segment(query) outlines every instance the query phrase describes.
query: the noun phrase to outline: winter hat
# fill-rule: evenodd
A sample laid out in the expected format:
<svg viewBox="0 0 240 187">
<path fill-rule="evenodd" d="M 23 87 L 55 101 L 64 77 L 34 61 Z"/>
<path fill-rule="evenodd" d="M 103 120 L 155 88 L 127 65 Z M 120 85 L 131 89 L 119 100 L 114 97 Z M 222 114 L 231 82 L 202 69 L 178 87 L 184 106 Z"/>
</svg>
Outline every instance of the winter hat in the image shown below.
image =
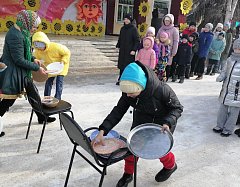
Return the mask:
<svg viewBox="0 0 240 187">
<path fill-rule="evenodd" d="M 167 38 L 169 37 L 168 33 L 163 31 L 160 32 L 160 37 Z"/>
<path fill-rule="evenodd" d="M 132 14 L 129 13 L 125 15 L 124 18 L 126 18 L 130 20 L 132 23 L 133 19 Z"/>
<path fill-rule="evenodd" d="M 196 22 L 190 22 L 189 24 L 189 28 L 191 26 L 195 26 L 196 28 Z"/>
<path fill-rule="evenodd" d="M 222 28 L 223 30 L 223 24 L 222 23 L 218 23 L 216 27 L 217 28 Z"/>
<path fill-rule="evenodd" d="M 185 34 L 180 38 L 189 40 L 189 38 L 187 34 Z"/>
<path fill-rule="evenodd" d="M 173 25 L 174 23 L 174 15 L 172 14 L 166 14 L 163 19 L 164 22 L 165 19 L 169 19 Z"/>
<path fill-rule="evenodd" d="M 233 43 L 233 49 L 240 49 L 240 38 L 236 39 Z"/>
<path fill-rule="evenodd" d="M 120 78 L 120 90 L 125 93 L 133 93 L 140 92 L 146 88 L 147 79 L 145 75 L 145 73 L 141 67 L 134 62 L 132 63 L 130 63 L 124 70 Z"/>
<path fill-rule="evenodd" d="M 145 37 L 143 40 L 143 45 L 146 40 L 150 40 L 151 42 L 151 48 L 153 48 L 154 42 L 154 41 L 153 37 Z"/>
<path fill-rule="evenodd" d="M 212 30 L 213 28 L 213 24 L 212 23 L 208 23 L 204 26 L 210 29 L 208 30 Z"/>
<path fill-rule="evenodd" d="M 155 36 L 155 28 L 153 27 L 148 27 L 146 34 L 151 33 Z"/>
</svg>

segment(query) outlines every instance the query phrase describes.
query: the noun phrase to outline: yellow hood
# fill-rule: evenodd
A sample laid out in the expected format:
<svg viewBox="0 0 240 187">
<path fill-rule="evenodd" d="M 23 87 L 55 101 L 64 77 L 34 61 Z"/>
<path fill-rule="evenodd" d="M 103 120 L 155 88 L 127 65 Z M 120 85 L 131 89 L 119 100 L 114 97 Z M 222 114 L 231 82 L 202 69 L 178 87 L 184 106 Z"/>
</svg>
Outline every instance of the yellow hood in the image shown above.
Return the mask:
<svg viewBox="0 0 240 187">
<path fill-rule="evenodd" d="M 44 32 L 38 31 L 40 32 L 36 32 L 33 36 L 32 39 L 32 43 L 37 42 L 42 42 L 46 44 L 46 51 L 49 47 L 50 41 L 46 34 Z M 32 45 L 33 47 L 35 46 L 33 45 Z"/>
</svg>

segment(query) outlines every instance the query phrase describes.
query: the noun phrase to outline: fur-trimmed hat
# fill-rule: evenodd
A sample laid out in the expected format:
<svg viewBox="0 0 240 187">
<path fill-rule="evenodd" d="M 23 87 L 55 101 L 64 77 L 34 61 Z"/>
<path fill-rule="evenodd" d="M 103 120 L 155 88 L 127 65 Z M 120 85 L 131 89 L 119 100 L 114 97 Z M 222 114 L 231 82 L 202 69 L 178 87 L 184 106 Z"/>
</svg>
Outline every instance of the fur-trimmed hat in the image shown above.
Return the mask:
<svg viewBox="0 0 240 187">
<path fill-rule="evenodd" d="M 213 24 L 212 23 L 208 23 L 204 26 L 210 29 L 208 30 L 212 30 L 213 28 Z"/>
<path fill-rule="evenodd" d="M 240 38 L 236 39 L 233 43 L 233 49 L 240 49 Z"/>
</svg>

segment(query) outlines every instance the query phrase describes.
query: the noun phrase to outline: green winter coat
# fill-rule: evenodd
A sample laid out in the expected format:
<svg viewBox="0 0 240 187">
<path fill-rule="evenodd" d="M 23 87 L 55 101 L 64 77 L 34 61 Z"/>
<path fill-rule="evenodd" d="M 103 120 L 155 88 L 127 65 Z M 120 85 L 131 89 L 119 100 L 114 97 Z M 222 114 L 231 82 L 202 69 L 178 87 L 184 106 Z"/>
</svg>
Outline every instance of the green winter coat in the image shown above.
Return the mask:
<svg viewBox="0 0 240 187">
<path fill-rule="evenodd" d="M 25 59 L 25 53 L 24 44 L 25 46 L 24 38 L 21 32 L 17 30 L 13 25 L 7 33 L 5 37 L 5 41 L 1 61 L 7 65 L 7 69 L 4 71 L 0 73 L 0 98 L 5 99 L 16 99 L 22 95 L 24 91 L 24 79 L 26 76 L 28 71 L 38 71 L 40 66 L 36 64 Z"/>
</svg>

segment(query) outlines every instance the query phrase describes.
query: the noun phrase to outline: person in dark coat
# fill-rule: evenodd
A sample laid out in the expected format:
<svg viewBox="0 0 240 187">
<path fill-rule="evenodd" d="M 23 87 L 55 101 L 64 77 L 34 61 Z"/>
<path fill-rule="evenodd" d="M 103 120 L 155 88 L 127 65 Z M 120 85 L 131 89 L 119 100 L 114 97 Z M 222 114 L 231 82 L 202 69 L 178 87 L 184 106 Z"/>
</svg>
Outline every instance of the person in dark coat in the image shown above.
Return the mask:
<svg viewBox="0 0 240 187">
<path fill-rule="evenodd" d="M 99 144 L 105 145 L 103 135 L 105 135 L 118 124 L 131 105 L 134 108 L 133 113 L 133 120 L 131 128 L 132 129 L 144 123 L 155 123 L 161 125 L 164 130 L 169 130 L 173 133 L 176 126 L 177 120 L 181 115 L 183 108 L 173 90 L 165 83 L 160 81 L 152 70 L 141 63 L 137 61 L 129 64 L 125 69 L 120 79 L 120 87 L 122 94 L 117 104 L 99 127 L 99 133 L 96 138 L 92 141 L 92 145 Z M 157 182 L 162 182 L 168 179 L 177 168 L 174 154 L 170 152 L 159 160 L 164 166 L 162 170 L 154 177 Z M 116 187 L 127 187 L 130 182 L 132 181 L 134 169 L 134 161 L 133 156 L 125 158 L 125 170 L 123 175 Z"/>
<path fill-rule="evenodd" d="M 178 51 L 176 56 L 178 69 L 178 75 L 180 78 L 180 79 L 179 83 L 183 83 L 185 75 L 187 75 L 187 78 L 189 78 L 190 64 L 192 52 L 192 48 L 188 41 L 189 41 L 189 38 L 187 34 L 186 34 L 182 36 L 182 42 L 180 43 L 178 47 Z"/>
<path fill-rule="evenodd" d="M 41 67 L 39 65 L 40 62 L 32 57 L 31 52 L 31 43 L 30 38 L 32 33 L 36 31 L 38 26 L 41 22 L 40 18 L 35 12 L 28 10 L 21 10 L 17 16 L 17 21 L 15 25 L 10 28 L 5 37 L 5 41 L 3 50 L 3 54 L 1 60 L 7 67 L 4 71 L 0 73 L 0 137 L 5 134 L 2 130 L 3 126 L 2 117 L 14 103 L 16 99 L 24 94 L 24 78 L 27 77 L 31 78 L 31 71 L 38 71 L 42 74 L 46 74 L 45 70 Z M 45 118 L 41 115 L 37 113 L 39 122 L 42 122 Z M 55 118 L 49 118 L 48 121 L 51 122 L 55 120 Z"/>
<path fill-rule="evenodd" d="M 198 58 L 199 56 L 198 63 L 196 69 L 196 73 L 198 74 L 198 78 L 197 76 L 196 80 L 201 80 L 203 77 L 203 75 L 205 67 L 205 62 L 209 52 L 210 46 L 212 42 L 214 34 L 212 33 L 213 25 L 210 23 L 208 23 L 204 26 L 206 27 L 202 30 L 204 31 L 200 33 L 199 38 L 199 43 Z"/>
<path fill-rule="evenodd" d="M 124 18 L 124 26 L 121 28 L 119 38 L 116 47 L 119 48 L 118 67 L 120 71 L 118 82 L 117 81 L 116 85 L 119 85 L 119 79 L 125 67 L 132 62 L 134 62 L 135 58 L 136 51 L 137 51 L 140 44 L 140 38 L 137 29 L 132 23 L 133 19 L 131 14 L 126 14 Z"/>
<path fill-rule="evenodd" d="M 189 77 L 193 77 L 194 75 L 195 70 L 198 62 L 198 51 L 199 47 L 198 38 L 198 36 L 199 38 L 198 33 L 194 33 L 190 35 L 189 38 L 190 42 L 192 45 L 192 52 L 191 65 Z"/>
</svg>

